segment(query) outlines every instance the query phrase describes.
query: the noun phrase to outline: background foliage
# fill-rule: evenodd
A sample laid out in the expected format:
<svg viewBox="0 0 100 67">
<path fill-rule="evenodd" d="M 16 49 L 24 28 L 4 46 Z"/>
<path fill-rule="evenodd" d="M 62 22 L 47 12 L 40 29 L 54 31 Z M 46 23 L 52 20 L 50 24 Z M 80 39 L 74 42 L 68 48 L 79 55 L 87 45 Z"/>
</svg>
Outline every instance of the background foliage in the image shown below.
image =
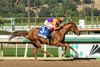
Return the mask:
<svg viewBox="0 0 100 67">
<path fill-rule="evenodd" d="M 77 5 L 81 3 L 80 0 L 30 0 L 30 6 L 31 12 L 30 13 L 31 17 L 35 17 L 35 13 L 34 11 L 36 8 L 39 9 L 38 15 L 40 16 L 38 17 L 51 17 L 49 16 L 58 17 L 63 17 L 61 16 L 67 17 L 80 16 L 80 12 L 81 14 L 82 12 L 83 11 L 79 12 L 77 9 Z M 19 4 L 17 6 L 16 4 L 16 0 L 0 0 L 0 17 L 27 17 L 27 10 L 26 12 L 27 2 L 29 0 L 20 0 Z M 94 9 L 94 16 L 99 16 L 100 14 L 100 10 Z M 87 16 L 90 16 L 90 11 L 88 11 L 92 9 L 90 8 L 84 8 L 87 10 L 86 13 Z M 91 1 L 92 0 L 84 0 L 84 3 L 89 3 L 90 5 Z"/>
</svg>

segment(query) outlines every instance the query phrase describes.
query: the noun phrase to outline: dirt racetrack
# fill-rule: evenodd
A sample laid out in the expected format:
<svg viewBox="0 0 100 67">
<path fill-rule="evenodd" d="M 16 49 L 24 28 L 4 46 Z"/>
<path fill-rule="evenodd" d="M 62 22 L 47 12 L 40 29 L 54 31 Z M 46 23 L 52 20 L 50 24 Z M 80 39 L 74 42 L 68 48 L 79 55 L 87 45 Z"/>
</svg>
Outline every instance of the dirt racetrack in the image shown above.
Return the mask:
<svg viewBox="0 0 100 67">
<path fill-rule="evenodd" d="M 34 61 L 30 60 L 26 61 L 25 59 L 25 61 L 15 60 L 0 60 L 0 67 L 100 67 L 100 60 L 80 60 L 66 61 Z"/>
</svg>

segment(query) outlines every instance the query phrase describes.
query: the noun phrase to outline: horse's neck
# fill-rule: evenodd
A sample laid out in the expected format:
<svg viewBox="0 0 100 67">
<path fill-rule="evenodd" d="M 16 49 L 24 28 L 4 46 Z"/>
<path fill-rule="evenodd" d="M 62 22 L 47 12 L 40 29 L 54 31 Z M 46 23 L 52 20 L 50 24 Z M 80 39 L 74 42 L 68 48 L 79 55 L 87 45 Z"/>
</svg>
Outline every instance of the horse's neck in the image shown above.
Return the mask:
<svg viewBox="0 0 100 67">
<path fill-rule="evenodd" d="M 67 34 L 69 30 L 70 32 L 71 25 L 69 24 L 67 25 L 66 25 L 61 29 L 57 31 L 56 32 L 55 30 L 54 36 L 55 35 L 57 35 L 56 33 L 59 33 L 59 34 L 58 34 L 58 37 L 59 35 L 60 33 L 60 36 L 63 38 L 64 36 L 65 38 L 66 32 Z"/>
<path fill-rule="evenodd" d="M 69 25 L 62 27 L 64 28 L 59 31 L 63 34 L 61 35 L 64 35 L 69 32 L 67 31 L 70 31 L 71 25 L 69 23 Z"/>
</svg>

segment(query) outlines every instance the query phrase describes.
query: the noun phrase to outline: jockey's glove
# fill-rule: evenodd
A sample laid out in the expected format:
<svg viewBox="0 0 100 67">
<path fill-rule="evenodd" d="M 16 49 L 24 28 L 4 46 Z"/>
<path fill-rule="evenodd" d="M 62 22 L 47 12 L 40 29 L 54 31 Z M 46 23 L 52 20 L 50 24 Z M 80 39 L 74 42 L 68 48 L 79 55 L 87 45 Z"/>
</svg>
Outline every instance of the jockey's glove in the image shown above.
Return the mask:
<svg viewBox="0 0 100 67">
<path fill-rule="evenodd" d="M 64 26 L 60 26 L 60 29 L 64 28 L 62 27 Z"/>
</svg>

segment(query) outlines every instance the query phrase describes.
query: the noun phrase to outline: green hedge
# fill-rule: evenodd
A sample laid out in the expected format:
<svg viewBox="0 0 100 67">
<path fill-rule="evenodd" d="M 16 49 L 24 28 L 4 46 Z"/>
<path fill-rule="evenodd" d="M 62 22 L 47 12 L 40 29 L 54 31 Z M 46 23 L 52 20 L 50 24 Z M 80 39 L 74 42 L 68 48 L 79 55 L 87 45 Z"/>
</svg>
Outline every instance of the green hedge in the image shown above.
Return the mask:
<svg viewBox="0 0 100 67">
<path fill-rule="evenodd" d="M 0 30 L 0 35 L 10 35 L 14 32 L 9 32 L 5 30 Z M 15 32 L 21 33 L 26 32 L 25 30 L 24 30 L 19 30 Z"/>
<path fill-rule="evenodd" d="M 0 30 L 0 35 L 10 35 L 12 33 L 4 30 Z"/>
<path fill-rule="evenodd" d="M 44 21 L 49 17 L 42 17 L 34 18 L 36 17 L 31 17 L 30 20 L 30 24 L 31 26 L 35 25 L 39 25 L 37 24 L 42 25 L 43 25 Z M 17 17 L 15 18 L 16 26 L 23 26 L 21 25 L 26 26 L 28 25 L 28 18 L 26 17 Z M 11 26 L 11 20 L 8 20 L 0 18 L 4 23 L 5 26 Z M 79 19 L 85 19 L 85 17 L 71 17 L 72 20 L 77 24 L 78 24 Z M 91 24 L 91 18 L 92 17 L 88 16 L 86 18 L 86 24 Z M 99 21 L 100 19 L 100 17 L 99 16 L 95 16 L 93 17 L 94 19 L 94 23 L 95 25 L 97 21 L 97 17 Z M 64 22 L 67 22 L 68 17 L 64 17 Z M 56 16 L 55 18 L 57 18 Z M 38 22 L 39 22 L 39 23 L 38 24 Z"/>
<path fill-rule="evenodd" d="M 16 52 L 15 48 L 4 48 L 4 57 L 8 57 L 11 56 L 9 57 L 15 56 L 15 50 Z M 54 57 L 58 57 L 58 49 L 56 48 L 47 48 L 47 51 L 51 53 L 51 55 L 52 53 Z M 24 56 L 24 53 L 25 49 L 23 48 L 18 48 L 18 56 L 20 57 Z M 29 57 L 33 57 L 33 52 L 32 52 L 34 48 L 28 48 L 28 52 L 27 56 Z M 37 53 L 38 58 L 39 57 L 43 57 L 44 54 L 38 50 Z M 66 52 L 66 57 L 70 56 L 70 51 L 69 48 Z M 48 55 L 47 54 L 47 56 L 48 56 Z"/>
</svg>

